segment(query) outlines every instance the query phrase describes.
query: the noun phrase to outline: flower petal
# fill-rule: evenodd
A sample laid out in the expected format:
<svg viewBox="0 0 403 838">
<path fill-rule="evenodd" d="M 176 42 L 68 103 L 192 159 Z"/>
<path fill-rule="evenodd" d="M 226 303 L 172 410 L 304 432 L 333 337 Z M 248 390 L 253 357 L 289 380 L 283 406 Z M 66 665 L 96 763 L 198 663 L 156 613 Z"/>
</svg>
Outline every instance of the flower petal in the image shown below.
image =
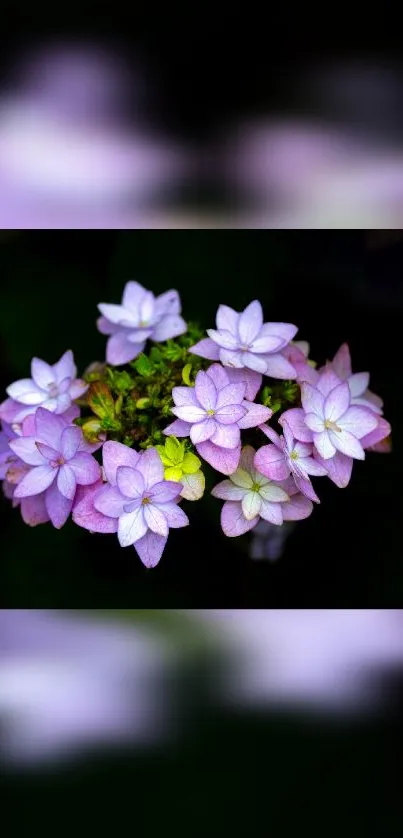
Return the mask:
<svg viewBox="0 0 403 838">
<path fill-rule="evenodd" d="M 30 465 L 35 466 L 44 465 L 46 460 L 38 448 L 34 438 L 25 438 L 21 437 L 9 441 L 9 448 L 24 462 Z"/>
<path fill-rule="evenodd" d="M 117 518 L 123 513 L 123 502 L 120 495 L 121 505 L 120 512 L 112 517 L 109 517 L 96 509 L 95 502 L 105 490 L 116 493 L 118 491 L 116 487 L 104 486 L 101 480 L 94 484 L 84 488 L 78 485 L 74 502 L 72 516 L 74 523 L 92 532 L 105 533 L 112 533 L 117 532 L 118 524 Z"/>
<path fill-rule="evenodd" d="M 139 505 L 133 512 L 125 513 L 119 517 L 118 530 L 118 538 L 119 542 L 122 547 L 130 546 L 144 536 L 147 530 L 147 525 L 145 519 L 143 510 L 146 508 L 142 505 Z"/>
<path fill-rule="evenodd" d="M 83 435 L 81 429 L 76 426 L 68 426 L 62 431 L 60 449 L 63 456 L 66 460 L 70 460 L 75 455 L 79 448 L 82 441 Z"/>
<path fill-rule="evenodd" d="M 351 360 L 349 348 L 346 342 L 339 349 L 334 357 L 332 361 L 332 367 L 335 373 L 341 380 L 345 380 L 347 378 L 351 375 Z"/>
<path fill-rule="evenodd" d="M 152 338 L 155 341 L 162 342 L 174 338 L 187 332 L 187 325 L 184 319 L 179 315 L 175 314 L 171 314 L 163 317 L 163 318 L 155 327 L 153 331 Z"/>
<path fill-rule="evenodd" d="M 198 405 L 193 404 L 184 405 L 172 408 L 172 413 L 180 419 L 189 423 L 195 423 L 202 422 L 206 417 L 206 410 Z"/>
<path fill-rule="evenodd" d="M 121 305 L 102 303 L 98 305 L 98 309 L 105 318 L 112 323 L 118 325 L 137 326 L 139 319 L 139 313 L 132 310 Z"/>
<path fill-rule="evenodd" d="M 323 419 L 324 417 L 324 398 L 321 392 L 317 389 L 313 387 L 305 381 L 301 386 L 301 396 L 302 406 L 306 414 L 314 414 Z"/>
<path fill-rule="evenodd" d="M 216 321 L 217 329 L 227 331 L 236 336 L 238 335 L 238 329 L 239 313 L 230 307 L 222 304 L 217 308 Z"/>
<path fill-rule="evenodd" d="M 260 488 L 260 494 L 263 499 L 264 500 L 271 503 L 280 503 L 288 501 L 289 497 L 288 493 L 280 486 L 272 482 L 270 482 Z"/>
<path fill-rule="evenodd" d="M 211 440 L 214 444 L 223 448 L 227 448 L 232 449 L 236 447 L 240 444 L 240 431 L 238 425 L 236 424 L 225 425 L 215 424 L 215 431 L 211 438 Z"/>
<path fill-rule="evenodd" d="M 125 286 L 122 299 L 122 308 L 131 310 L 138 315 L 140 304 L 147 290 L 139 283 L 135 281 L 128 281 Z"/>
<path fill-rule="evenodd" d="M 328 470 L 324 467 L 311 456 L 308 457 L 299 457 L 297 461 L 300 468 L 306 474 L 314 476 L 325 476 Z"/>
<path fill-rule="evenodd" d="M 50 519 L 53 525 L 56 529 L 60 529 L 66 522 L 71 512 L 73 505 L 73 500 L 67 498 L 62 495 L 58 489 L 56 479 L 45 493 L 45 504 Z"/>
<path fill-rule="evenodd" d="M 164 478 L 164 472 L 162 463 L 158 453 L 155 448 L 149 448 L 142 453 L 137 464 L 137 468 L 142 474 L 144 478 L 146 490 L 155 485 L 153 484 L 160 483 Z"/>
<path fill-rule="evenodd" d="M 217 409 L 224 406 L 238 404 L 242 403 L 244 399 L 246 387 L 246 383 L 229 383 L 217 392 L 216 405 L 212 405 L 217 407 Z"/>
<path fill-rule="evenodd" d="M 107 343 L 107 348 L 106 357 L 109 364 L 118 366 L 129 362 L 137 357 L 144 348 L 144 341 L 140 344 L 134 344 L 129 341 L 126 333 L 122 332 L 118 332 L 118 333 L 110 337 Z"/>
<path fill-rule="evenodd" d="M 135 549 L 142 563 L 148 568 L 154 568 L 159 562 L 163 553 L 166 544 L 167 538 L 148 530 L 146 534 L 134 544 Z"/>
<path fill-rule="evenodd" d="M 209 338 L 206 338 L 201 340 L 188 349 L 189 353 L 191 353 L 210 360 L 218 361 L 220 356 L 220 351 L 218 345 L 214 341 Z"/>
<path fill-rule="evenodd" d="M 222 364 L 226 367 L 237 368 L 241 369 L 244 368 L 243 358 L 242 360 L 243 355 L 242 351 L 224 349 L 220 349 L 219 357 Z"/>
<path fill-rule="evenodd" d="M 186 386 L 177 386 L 172 389 L 172 395 L 176 406 L 178 407 L 188 405 L 200 407 L 196 395 L 195 388 Z"/>
<path fill-rule="evenodd" d="M 236 537 L 250 530 L 258 523 L 259 517 L 257 516 L 251 520 L 247 520 L 243 514 L 241 502 L 228 501 L 222 506 L 221 517 L 221 524 L 224 534 L 229 537 Z"/>
<path fill-rule="evenodd" d="M 284 342 L 282 338 L 278 336 L 273 335 L 269 335 L 264 336 L 261 331 L 258 336 L 251 344 L 250 347 L 251 351 L 255 353 L 272 353 L 276 352 L 284 346 Z"/>
<path fill-rule="evenodd" d="M 178 504 L 170 502 L 163 505 L 162 510 L 165 517 L 170 528 L 181 528 L 185 526 L 189 525 L 189 521 L 188 517 Z"/>
<path fill-rule="evenodd" d="M 183 474 L 181 480 L 182 486 L 181 497 L 187 500 L 194 501 L 198 500 L 203 496 L 205 489 L 205 477 L 202 471 L 200 469 L 198 472 L 191 474 Z"/>
<path fill-rule="evenodd" d="M 22 379 L 13 383 L 9 386 L 6 389 L 7 394 L 13 399 L 24 405 L 34 406 L 41 404 L 44 400 L 45 396 L 44 392 L 40 389 L 38 387 L 32 379 Z"/>
<path fill-rule="evenodd" d="M 295 483 L 297 487 L 304 496 L 317 503 L 320 503 L 320 499 L 315 492 L 311 482 L 308 478 L 304 478 L 298 475 L 294 474 Z"/>
<path fill-rule="evenodd" d="M 70 398 L 74 400 L 79 398 L 88 390 L 89 386 L 86 382 L 80 379 L 76 379 L 70 386 L 69 391 Z"/>
<path fill-rule="evenodd" d="M 245 415 L 240 419 L 239 419 L 237 424 L 240 429 L 246 429 L 252 427 L 256 427 L 261 425 L 271 417 L 273 412 L 270 408 L 260 404 L 243 400 L 242 405 L 247 411 Z"/>
<path fill-rule="evenodd" d="M 261 303 L 257 300 L 252 301 L 240 315 L 238 322 L 238 333 L 241 344 L 249 345 L 258 335 L 263 325 L 263 313 Z"/>
<path fill-rule="evenodd" d="M 174 289 L 171 289 L 155 298 L 154 305 L 154 309 L 155 315 L 159 317 L 165 315 L 180 314 L 181 310 L 181 303 L 178 291 Z"/>
<path fill-rule="evenodd" d="M 242 511 L 246 519 L 249 521 L 253 519 L 258 515 L 259 515 L 262 502 L 261 498 L 258 492 L 252 491 L 246 491 L 242 499 L 241 503 L 242 507 Z"/>
<path fill-rule="evenodd" d="M 348 380 L 348 384 L 352 397 L 360 396 L 367 390 L 369 383 L 370 376 L 369 372 L 362 372 L 351 375 Z"/>
<path fill-rule="evenodd" d="M 311 501 L 301 493 L 297 493 L 291 497 L 289 501 L 282 506 L 283 521 L 287 521 L 302 520 L 307 518 L 313 512 L 313 505 Z"/>
<path fill-rule="evenodd" d="M 116 480 L 119 491 L 127 498 L 133 499 L 134 498 L 140 498 L 143 494 L 145 487 L 143 475 L 136 469 L 131 468 L 127 466 L 119 466 L 116 473 Z"/>
<path fill-rule="evenodd" d="M 378 424 L 378 417 L 368 409 L 352 406 L 345 413 L 341 418 L 338 423 L 341 428 L 353 434 L 357 439 L 361 439 L 374 430 Z"/>
<path fill-rule="evenodd" d="M 292 380 L 296 378 L 297 373 L 293 365 L 280 353 L 269 354 L 264 356 L 266 363 L 266 375 L 270 377 L 285 380 L 290 379 Z"/>
<path fill-rule="evenodd" d="M 331 441 L 336 449 L 347 456 L 362 460 L 365 459 L 365 454 L 361 444 L 357 438 L 351 433 L 345 430 L 342 430 L 338 432 L 329 431 Z M 323 456 L 322 452 L 318 452 Z"/>
<path fill-rule="evenodd" d="M 321 394 L 325 397 L 336 387 L 342 382 L 340 380 L 330 365 L 327 365 L 323 373 L 319 377 L 317 384 L 317 388 Z"/>
<path fill-rule="evenodd" d="M 261 374 L 266 373 L 267 368 L 267 364 L 265 358 L 260 355 L 256 355 L 251 352 L 247 351 L 242 351 L 241 358 L 243 366 Z"/>
<path fill-rule="evenodd" d="M 267 521 L 276 525 L 281 525 L 283 522 L 283 505 L 279 503 L 272 503 L 266 500 L 262 500 L 261 504 L 260 515 L 263 520 Z"/>
<path fill-rule="evenodd" d="M 350 391 L 347 382 L 337 385 L 327 396 L 324 405 L 324 415 L 329 421 L 336 422 L 347 410 L 350 404 Z"/>
<path fill-rule="evenodd" d="M 33 467 L 22 479 L 18 484 L 15 490 L 15 497 L 20 497 L 31 496 L 39 494 L 47 489 L 54 480 L 58 471 L 48 465 L 40 465 L 42 466 Z"/>
<path fill-rule="evenodd" d="M 290 473 L 290 469 L 286 461 L 283 451 L 274 445 L 264 445 L 256 453 L 254 460 L 254 466 L 260 473 L 273 480 L 283 480 L 287 478 Z"/>
<path fill-rule="evenodd" d="M 386 439 L 391 433 L 391 427 L 389 423 L 382 417 L 377 416 L 378 421 L 377 425 L 374 430 L 361 439 L 361 445 L 365 448 L 372 446 Z"/>
<path fill-rule="evenodd" d="M 69 378 L 73 381 L 76 377 L 77 373 L 77 369 L 74 362 L 74 358 L 72 350 L 67 350 L 62 356 L 59 361 L 55 364 L 53 368 L 56 380 L 59 385 L 64 379 Z"/>
<path fill-rule="evenodd" d="M 152 503 L 144 506 L 144 517 L 148 527 L 154 532 L 162 536 L 167 536 L 169 531 L 168 523 L 162 511 L 155 505 Z"/>
<path fill-rule="evenodd" d="M 31 376 L 37 386 L 43 390 L 47 390 L 49 386 L 55 383 L 55 373 L 52 367 L 47 363 L 38 358 L 34 357 L 31 363 Z"/>
<path fill-rule="evenodd" d="M 69 466 L 73 469 L 77 483 L 80 485 L 89 485 L 95 482 L 99 479 L 101 472 L 99 465 L 92 455 L 83 451 L 79 451 L 69 462 Z"/>
<path fill-rule="evenodd" d="M 206 410 L 214 409 L 216 407 L 217 397 L 217 390 L 210 376 L 209 377 L 205 371 L 199 371 L 196 376 L 195 383 L 195 391 L 198 402 Z"/>
<path fill-rule="evenodd" d="M 136 470 L 141 455 L 133 449 L 121 443 L 112 441 L 106 441 L 103 446 L 102 454 L 103 456 L 103 466 L 107 480 L 110 484 L 115 485 L 117 468 L 124 465 Z"/>
<path fill-rule="evenodd" d="M 153 503 L 163 504 L 171 502 L 180 495 L 182 488 L 180 481 L 164 480 L 153 486 L 151 495 Z"/>
<path fill-rule="evenodd" d="M 26 497 L 21 499 L 21 513 L 24 523 L 30 526 L 35 526 L 49 521 L 50 519 L 46 508 L 45 499 L 45 493 L 36 496 Z"/>
<path fill-rule="evenodd" d="M 244 398 L 250 401 L 254 400 L 262 384 L 262 375 L 253 370 L 245 369 L 240 369 L 232 367 L 227 367 L 225 371 L 231 383 L 245 384 L 246 389 L 245 390 Z"/>
<path fill-rule="evenodd" d="M 238 467 L 241 451 L 241 445 L 234 449 L 225 449 L 215 445 L 209 439 L 197 445 L 197 450 L 199 455 L 214 468 L 221 473 L 228 475 L 233 473 Z"/>
<path fill-rule="evenodd" d="M 210 338 L 220 347 L 224 349 L 233 350 L 237 350 L 239 343 L 238 338 L 226 330 L 207 329 L 207 333 Z"/>
<path fill-rule="evenodd" d="M 259 428 L 274 444 L 278 448 L 282 451 L 282 446 L 280 442 L 280 435 L 271 427 L 265 424 L 260 424 Z M 293 440 L 293 436 L 290 430 L 289 432 Z"/>
<path fill-rule="evenodd" d="M 43 442 L 56 450 L 60 450 L 62 432 L 66 426 L 62 418 L 47 410 L 41 407 L 39 407 L 36 412 L 35 416 L 36 434 L 39 441 Z"/>
<path fill-rule="evenodd" d="M 164 435 L 173 435 L 177 437 L 188 437 L 190 433 L 191 424 L 179 419 L 177 419 L 162 431 Z"/>
<path fill-rule="evenodd" d="M 215 418 L 218 423 L 222 425 L 228 425 L 233 424 L 237 422 L 247 415 L 248 411 L 247 408 L 242 405 L 233 404 L 231 405 L 225 405 L 219 408 L 215 412 Z"/>
<path fill-rule="evenodd" d="M 250 488 L 243 488 L 234 484 L 229 478 L 220 482 L 212 489 L 211 494 L 214 497 L 226 500 L 241 501 Z"/>
<path fill-rule="evenodd" d="M 57 488 L 65 498 L 72 500 L 74 497 L 76 489 L 76 480 L 74 471 L 67 463 L 58 469 L 57 480 Z"/>
<path fill-rule="evenodd" d="M 274 336 L 281 339 L 283 347 L 284 346 L 289 343 L 298 331 L 298 327 L 293 324 L 281 322 L 266 322 L 262 327 L 259 335 L 266 336 Z"/>
<path fill-rule="evenodd" d="M 287 423 L 296 439 L 302 442 L 312 442 L 312 433 L 305 423 L 305 412 L 300 408 L 293 408 L 284 412 L 279 419 L 279 424 L 284 428 L 285 424 Z"/>
<path fill-rule="evenodd" d="M 210 439 L 216 431 L 217 425 L 213 418 L 206 418 L 202 421 L 198 422 L 191 427 L 190 432 L 190 437 L 192 441 L 195 445 L 203 442 Z"/>
<path fill-rule="evenodd" d="M 345 488 L 348 484 L 351 477 L 353 465 L 353 458 L 347 456 L 338 451 L 337 450 L 335 456 L 327 460 L 323 460 L 316 452 L 315 458 L 326 470 L 329 477 L 339 488 Z"/>
<path fill-rule="evenodd" d="M 305 416 L 305 423 L 308 428 L 312 431 L 316 433 L 322 432 L 325 428 L 324 422 L 323 418 L 313 413 L 307 413 Z"/>
<path fill-rule="evenodd" d="M 216 386 L 217 391 L 221 391 L 221 390 L 230 383 L 229 373 L 232 371 L 226 369 L 219 363 L 214 363 L 209 366 L 206 372 Z"/>
<path fill-rule="evenodd" d="M 326 460 L 334 456 L 336 449 L 326 429 L 324 431 L 317 433 L 313 433 L 313 438 L 314 444 L 317 450 L 321 457 Z"/>
</svg>

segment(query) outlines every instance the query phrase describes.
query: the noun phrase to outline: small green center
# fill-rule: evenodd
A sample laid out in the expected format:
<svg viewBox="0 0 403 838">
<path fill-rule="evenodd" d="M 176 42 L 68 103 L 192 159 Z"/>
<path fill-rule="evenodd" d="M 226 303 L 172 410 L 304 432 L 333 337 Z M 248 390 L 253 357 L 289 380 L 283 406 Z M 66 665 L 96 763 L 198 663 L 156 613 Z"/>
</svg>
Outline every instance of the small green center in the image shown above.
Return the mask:
<svg viewBox="0 0 403 838">
<path fill-rule="evenodd" d="M 336 423 L 331 421 L 332 420 L 325 420 L 324 425 L 327 429 L 337 432 L 341 432 L 342 429 L 338 427 Z"/>
<path fill-rule="evenodd" d="M 207 411 L 207 415 L 212 416 L 215 414 L 215 410 L 211 409 L 210 409 L 208 410 Z"/>
<path fill-rule="evenodd" d="M 259 483 L 255 482 L 252 484 L 251 491 L 258 492 L 260 491 L 261 486 Z"/>
<path fill-rule="evenodd" d="M 298 459 L 298 454 L 295 450 L 293 451 L 292 451 L 290 455 L 291 459 L 296 460 Z"/>
<path fill-rule="evenodd" d="M 149 497 L 144 497 L 142 500 L 142 504 L 145 505 L 150 504 L 150 502 L 151 502 Z"/>
</svg>

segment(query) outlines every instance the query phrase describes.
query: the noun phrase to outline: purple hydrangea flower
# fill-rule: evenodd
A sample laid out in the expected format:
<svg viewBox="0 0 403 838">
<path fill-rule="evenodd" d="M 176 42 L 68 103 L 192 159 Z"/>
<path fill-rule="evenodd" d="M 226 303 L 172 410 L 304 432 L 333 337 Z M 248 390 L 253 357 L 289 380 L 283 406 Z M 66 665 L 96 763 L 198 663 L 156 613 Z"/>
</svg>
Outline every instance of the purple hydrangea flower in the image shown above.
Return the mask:
<svg viewBox="0 0 403 838">
<path fill-rule="evenodd" d="M 224 304 L 219 306 L 216 317 L 217 329 L 208 329 L 207 333 L 209 337 L 200 341 L 189 350 L 202 357 L 221 362 L 225 366 L 244 368 L 279 379 L 296 379 L 296 370 L 281 352 L 297 332 L 297 327 L 287 323 L 263 323 L 263 313 L 261 303 L 256 300 L 248 305 L 243 312 L 239 313 Z"/>
<path fill-rule="evenodd" d="M 178 505 L 183 484 L 177 482 L 164 480 L 164 468 L 158 452 L 153 447 L 140 453 L 120 443 L 109 441 L 103 445 L 103 465 L 108 484 L 103 487 L 93 496 L 92 503 L 95 512 L 113 520 L 121 547 L 134 546 L 142 562 L 148 567 L 154 567 L 159 561 L 164 550 L 170 528 L 179 528 L 189 524 L 188 517 Z M 87 505 L 87 520 L 83 523 L 83 508 L 78 506 L 74 512 L 74 520 L 83 525 L 94 531 L 100 531 L 100 519 L 94 515 L 94 528 Z"/>
<path fill-rule="evenodd" d="M 345 342 L 338 350 L 331 363 L 332 368 L 341 381 L 347 381 L 350 389 L 351 397 L 351 404 L 368 408 L 377 413 L 382 414 L 383 402 L 381 398 L 368 389 L 370 375 L 368 372 L 352 373 L 352 369 L 350 351 L 348 346 Z M 323 372 L 325 368 L 323 368 L 318 372 Z"/>
<path fill-rule="evenodd" d="M 245 400 L 246 382 L 232 383 L 229 374 L 220 364 L 212 364 L 206 372 L 198 371 L 194 387 L 174 387 L 172 393 L 175 404 L 172 412 L 179 418 L 164 430 L 164 434 L 168 435 L 172 434 L 178 437 L 189 436 L 201 457 L 222 473 L 229 474 L 237 469 L 241 451 L 241 429 L 255 427 L 266 421 L 272 414 L 270 408 Z"/>
<path fill-rule="evenodd" d="M 212 491 L 213 496 L 225 500 L 221 515 L 221 523 L 223 531 L 228 537 L 235 537 L 244 533 L 253 528 L 261 519 L 280 526 L 284 520 L 299 520 L 307 517 L 311 514 L 313 507 L 312 502 L 299 492 L 295 484 L 291 478 L 284 481 L 273 481 L 258 472 L 254 465 L 255 449 L 250 446 L 245 446 L 242 450 L 239 468 L 227 479 L 218 484 Z"/>
<path fill-rule="evenodd" d="M 68 350 L 54 366 L 34 357 L 31 364 L 31 378 L 18 380 L 7 388 L 7 393 L 10 398 L 4 401 L 0 406 L 0 418 L 9 424 L 20 423 L 27 416 L 34 413 L 39 406 L 57 414 L 63 414 L 71 405 L 73 400 L 78 398 L 88 389 L 88 385 L 80 379 L 76 378 L 77 372 L 72 351 Z"/>
<path fill-rule="evenodd" d="M 260 430 L 270 439 L 273 444 L 262 446 L 256 453 L 254 464 L 257 470 L 267 477 L 273 480 L 285 480 L 291 474 L 298 489 L 307 497 L 314 501 L 319 502 L 310 480 L 310 475 L 317 476 L 327 476 L 327 469 L 319 464 L 312 456 L 313 445 L 296 441 L 288 425 L 284 422 L 283 435 L 278 435 L 271 427 L 264 425 L 260 426 Z"/>
<path fill-rule="evenodd" d="M 181 304 L 177 290 L 171 290 L 156 297 L 137 282 L 130 281 L 126 284 L 123 294 L 121 305 L 100 303 L 98 307 L 103 317 L 98 319 L 97 324 L 100 333 L 110 336 L 107 344 L 107 362 L 114 365 L 119 365 L 127 363 L 137 357 L 143 351 L 147 338 L 160 342 L 184 334 L 187 330 L 186 321 L 180 316 Z"/>
<path fill-rule="evenodd" d="M 298 441 L 313 443 L 319 455 L 325 460 L 334 457 L 337 451 L 349 457 L 362 460 L 366 457 L 360 440 L 377 427 L 378 419 L 372 411 L 351 404 L 351 393 L 347 382 L 341 383 L 339 377 L 329 367 L 318 377 L 317 388 L 306 382 L 302 383 L 301 389 L 302 409 L 291 409 L 283 414 L 280 421 L 283 427 L 285 421 Z"/>
<path fill-rule="evenodd" d="M 79 427 L 72 425 L 67 425 L 62 416 L 58 416 L 40 407 L 36 412 L 34 419 L 34 432 L 32 436 L 19 437 L 9 443 L 11 449 L 26 464 L 30 466 L 29 470 L 19 481 L 14 493 L 15 498 L 29 498 L 39 496 L 53 525 L 58 529 L 64 525 L 72 509 L 77 485 L 90 485 L 100 478 L 100 467 L 88 450 L 88 446 Z"/>
</svg>

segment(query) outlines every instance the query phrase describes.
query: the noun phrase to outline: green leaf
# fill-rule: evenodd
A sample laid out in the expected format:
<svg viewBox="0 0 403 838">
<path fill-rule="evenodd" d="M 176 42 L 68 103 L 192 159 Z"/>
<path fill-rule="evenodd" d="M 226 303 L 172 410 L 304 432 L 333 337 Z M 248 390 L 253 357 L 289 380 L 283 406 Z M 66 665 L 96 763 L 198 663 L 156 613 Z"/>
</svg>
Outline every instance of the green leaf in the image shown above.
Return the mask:
<svg viewBox="0 0 403 838">
<path fill-rule="evenodd" d="M 90 386 L 87 396 L 88 403 L 95 414 L 101 419 L 108 417 L 111 418 L 115 416 L 115 406 L 113 397 L 107 385 L 102 382 L 93 382 Z"/>
<path fill-rule="evenodd" d="M 174 466 L 176 467 L 170 467 L 166 468 L 164 472 L 164 476 L 166 480 L 179 481 L 181 481 L 180 480 L 182 476 L 182 469 L 178 466 Z"/>
<path fill-rule="evenodd" d="M 133 363 L 133 365 L 136 370 L 141 376 L 146 377 L 150 376 L 154 371 L 154 367 L 149 358 L 142 352 L 137 359 Z"/>
<path fill-rule="evenodd" d="M 178 438 L 171 436 L 166 440 L 165 447 L 166 455 L 170 460 L 173 465 L 177 465 L 183 462 L 184 454 L 184 444 L 179 442 Z"/>
<path fill-rule="evenodd" d="M 182 373 L 182 379 L 187 386 L 193 386 L 193 384 L 190 379 L 190 374 L 192 370 L 192 365 L 193 364 L 189 363 L 183 368 Z"/>
<path fill-rule="evenodd" d="M 190 452 L 189 452 L 184 455 L 182 466 L 182 470 L 184 474 L 194 474 L 200 469 L 201 465 L 201 461 L 197 456 Z"/>
</svg>

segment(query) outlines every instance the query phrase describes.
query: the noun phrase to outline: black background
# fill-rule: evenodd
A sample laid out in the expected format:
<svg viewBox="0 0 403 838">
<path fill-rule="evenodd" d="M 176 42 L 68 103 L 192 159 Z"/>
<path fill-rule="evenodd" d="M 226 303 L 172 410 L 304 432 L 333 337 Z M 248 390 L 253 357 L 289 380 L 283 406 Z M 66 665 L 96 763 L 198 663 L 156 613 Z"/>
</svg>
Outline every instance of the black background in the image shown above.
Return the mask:
<svg viewBox="0 0 403 838">
<path fill-rule="evenodd" d="M 4 233 L 0 247 L 1 297 L 0 321 L 2 392 L 9 382 L 27 375 L 33 354 L 54 363 L 67 348 L 73 348 L 79 372 L 94 360 L 104 358 L 105 338 L 96 331 L 97 302 L 119 301 L 126 280 L 136 279 L 157 293 L 174 286 L 181 295 L 185 318 L 196 319 L 206 328 L 213 325 L 217 305 L 223 301 L 239 310 L 257 296 L 262 301 L 266 319 L 292 321 L 299 326 L 298 336 L 311 342 L 311 356 L 321 363 L 332 356 L 344 340 L 350 344 L 354 371 L 371 371 L 371 388 L 385 399 L 385 414 L 394 427 L 392 455 L 368 454 L 365 463 L 355 463 L 351 484 L 343 491 L 325 479 L 314 482 L 322 500 L 309 519 L 296 525 L 279 562 L 253 561 L 247 554 L 250 535 L 236 540 L 224 537 L 219 527 L 220 502 L 205 496 L 201 502 L 185 504 L 192 526 L 172 532 L 158 568 L 145 570 L 132 548 L 121 549 L 115 536 L 92 535 L 68 522 L 60 532 L 45 524 L 33 529 L 24 525 L 18 512 L 1 499 L 1 552 L 0 575 L 1 605 L 11 607 L 400 607 L 403 594 L 400 527 L 401 503 L 401 443 L 399 429 L 401 407 L 402 241 L 399 233 L 331 232 L 177 231 L 93 232 L 71 231 Z"/>
</svg>

